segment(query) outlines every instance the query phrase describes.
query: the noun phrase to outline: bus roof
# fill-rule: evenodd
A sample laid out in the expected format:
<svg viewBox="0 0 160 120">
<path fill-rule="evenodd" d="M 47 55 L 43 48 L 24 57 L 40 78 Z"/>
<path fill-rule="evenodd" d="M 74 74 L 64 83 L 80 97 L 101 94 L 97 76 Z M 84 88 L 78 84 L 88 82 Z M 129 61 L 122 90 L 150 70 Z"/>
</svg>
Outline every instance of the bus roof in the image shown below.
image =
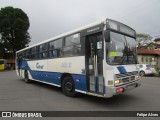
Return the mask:
<svg viewBox="0 0 160 120">
<path fill-rule="evenodd" d="M 50 38 L 41 42 L 30 46 L 20 50 L 15 53 L 20 52 L 22 52 L 20 51 L 26 50 L 33 47 L 40 45 L 44 43 L 52 41 L 60 38 L 66 36 L 80 31 L 91 27 L 94 26 L 98 25 L 105 22 L 107 20 L 105 19 L 98 21 L 87 25 L 76 29 L 65 33 L 63 34 L 61 34 L 55 37 Z"/>
<path fill-rule="evenodd" d="M 105 24 L 107 20 L 109 20 L 117 22 L 118 21 L 114 21 L 116 20 L 106 19 L 102 19 L 102 20 L 92 23 L 82 27 L 72 30 L 63 34 L 61 34 L 55 37 L 50 38 L 41 42 L 30 46 L 20 50 L 15 53 L 17 53 L 28 49 L 42 44 L 45 43 L 55 40 L 56 40 L 63 37 L 76 33 L 91 27 L 97 26 L 95 25 Z M 122 24 L 132 29 L 133 30 L 135 30 L 130 27 L 122 23 L 120 24 Z M 119 23 L 121 22 L 118 22 Z"/>
</svg>

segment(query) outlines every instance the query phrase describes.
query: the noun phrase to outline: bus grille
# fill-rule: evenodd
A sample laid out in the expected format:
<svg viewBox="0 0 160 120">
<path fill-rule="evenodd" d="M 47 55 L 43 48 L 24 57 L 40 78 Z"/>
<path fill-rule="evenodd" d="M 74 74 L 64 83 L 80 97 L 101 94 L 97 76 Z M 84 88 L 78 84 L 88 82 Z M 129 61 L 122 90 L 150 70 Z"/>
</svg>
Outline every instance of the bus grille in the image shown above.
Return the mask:
<svg viewBox="0 0 160 120">
<path fill-rule="evenodd" d="M 128 72 L 124 74 L 115 74 L 116 79 L 117 78 L 128 77 L 133 76 L 138 74 L 138 71 L 133 71 L 135 72 Z"/>
<path fill-rule="evenodd" d="M 123 83 L 128 82 L 129 82 L 130 78 L 129 80 L 129 77 L 125 78 L 122 78 Z"/>
<path fill-rule="evenodd" d="M 131 80 L 135 80 L 136 79 L 135 76 L 131 76 L 130 78 Z"/>
<path fill-rule="evenodd" d="M 123 74 L 115 74 L 116 79 L 121 79 L 123 83 L 129 82 L 136 79 L 135 77 L 138 73 L 138 71 L 133 71 L 135 72 L 130 72 Z"/>
</svg>

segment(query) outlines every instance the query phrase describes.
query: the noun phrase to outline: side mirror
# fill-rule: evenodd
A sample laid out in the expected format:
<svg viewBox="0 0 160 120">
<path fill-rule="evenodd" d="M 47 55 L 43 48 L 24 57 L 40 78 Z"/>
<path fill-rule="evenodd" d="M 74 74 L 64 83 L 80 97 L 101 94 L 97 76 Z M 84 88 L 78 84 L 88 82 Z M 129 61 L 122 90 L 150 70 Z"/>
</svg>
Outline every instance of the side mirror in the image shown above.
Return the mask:
<svg viewBox="0 0 160 120">
<path fill-rule="evenodd" d="M 108 30 L 107 29 L 104 33 L 104 37 L 106 42 L 110 42 L 110 31 Z"/>
</svg>

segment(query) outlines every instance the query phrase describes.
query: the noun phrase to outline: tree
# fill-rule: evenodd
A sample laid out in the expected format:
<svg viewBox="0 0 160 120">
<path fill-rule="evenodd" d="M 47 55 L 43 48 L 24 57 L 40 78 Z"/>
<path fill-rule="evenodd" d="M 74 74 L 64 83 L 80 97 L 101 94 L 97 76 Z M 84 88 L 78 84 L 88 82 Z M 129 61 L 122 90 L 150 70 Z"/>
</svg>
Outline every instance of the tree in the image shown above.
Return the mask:
<svg viewBox="0 0 160 120">
<path fill-rule="evenodd" d="M 139 33 L 138 34 L 137 32 L 136 37 L 138 41 L 139 42 L 149 40 L 153 39 L 152 38 L 149 34 Z"/>
<path fill-rule="evenodd" d="M 137 33 L 136 36 L 136 38 L 138 42 L 138 48 L 143 48 L 150 49 L 154 49 L 153 40 L 152 42 L 152 37 L 148 34 L 141 33 Z"/>
<path fill-rule="evenodd" d="M 28 46 L 28 45 L 30 41 L 30 36 L 28 32 L 29 26 L 30 26 L 29 19 L 26 13 L 24 13 L 21 9 L 17 8 L 15 8 L 8 6 L 10 7 L 1 8 L 0 13 L 0 45 L 4 47 L 1 47 L 0 49 L 1 51 L 8 52 L 8 51 L 13 53 L 14 56 L 15 54 L 16 51 Z"/>
</svg>

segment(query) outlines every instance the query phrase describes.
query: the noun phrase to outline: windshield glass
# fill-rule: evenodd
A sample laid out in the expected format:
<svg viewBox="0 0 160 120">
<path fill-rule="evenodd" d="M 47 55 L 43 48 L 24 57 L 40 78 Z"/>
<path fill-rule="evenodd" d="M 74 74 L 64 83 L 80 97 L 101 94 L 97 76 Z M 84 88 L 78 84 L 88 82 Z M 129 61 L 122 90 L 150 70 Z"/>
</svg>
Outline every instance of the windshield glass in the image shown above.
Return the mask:
<svg viewBox="0 0 160 120">
<path fill-rule="evenodd" d="M 152 68 L 154 66 L 152 66 L 148 64 L 148 65 L 145 66 L 148 68 Z"/>
<path fill-rule="evenodd" d="M 136 43 L 135 39 L 134 39 L 130 37 L 124 36 L 124 35 L 112 32 L 110 34 L 110 38 L 111 40 L 109 44 L 107 44 L 108 51 L 107 60 L 108 63 L 113 65 L 128 64 L 136 64 Z"/>
</svg>

